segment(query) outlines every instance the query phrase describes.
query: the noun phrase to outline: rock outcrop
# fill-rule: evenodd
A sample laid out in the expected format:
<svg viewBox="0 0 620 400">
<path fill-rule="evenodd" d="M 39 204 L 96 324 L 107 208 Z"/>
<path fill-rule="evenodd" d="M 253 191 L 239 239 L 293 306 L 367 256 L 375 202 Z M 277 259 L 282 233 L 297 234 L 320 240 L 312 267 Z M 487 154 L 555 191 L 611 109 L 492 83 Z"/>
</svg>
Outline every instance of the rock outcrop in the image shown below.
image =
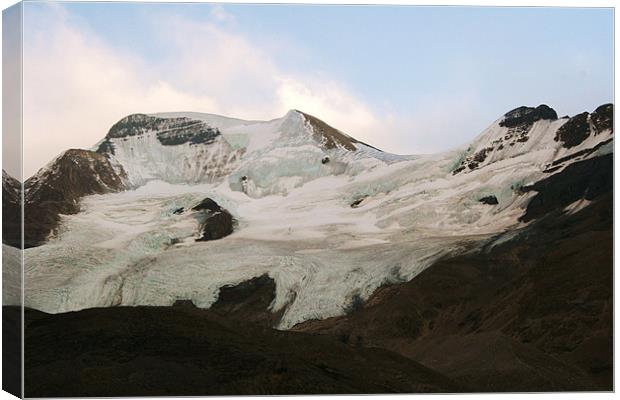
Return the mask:
<svg viewBox="0 0 620 400">
<path fill-rule="evenodd" d="M 591 120 L 594 126 L 596 135 L 607 130 L 611 130 L 613 133 L 613 116 L 614 108 L 613 104 L 605 104 L 598 107 L 591 115 Z"/>
<path fill-rule="evenodd" d="M 558 129 L 555 138 L 556 141 L 561 141 L 566 148 L 569 148 L 577 146 L 590 136 L 591 132 L 589 120 L 589 113 L 585 112 L 570 118 L 563 126 Z"/>
<path fill-rule="evenodd" d="M 221 207 L 213 200 L 209 198 L 204 198 L 199 204 L 191 209 L 195 211 L 202 211 L 205 215 L 204 221 L 201 225 L 200 230 L 200 236 L 196 241 L 207 241 L 220 239 L 231 234 L 234 229 L 234 218 L 227 210 Z"/>
<path fill-rule="evenodd" d="M 530 186 L 522 187 L 523 191 L 535 191 L 536 195 L 530 200 L 525 213 L 520 219 L 525 222 L 542 217 L 553 212 L 560 212 L 577 201 L 591 201 L 613 190 L 613 153 L 602 156 L 584 160 L 568 165 L 562 172 L 554 174 Z"/>
<path fill-rule="evenodd" d="M 499 125 L 503 127 L 514 128 L 518 126 L 530 126 L 535 122 L 542 119 L 553 120 L 558 119 L 557 113 L 551 108 L 544 104 L 536 107 L 532 107 L 522 106 L 510 111 L 504 115 L 504 118 L 500 121 Z"/>
<path fill-rule="evenodd" d="M 235 320 L 250 322 L 269 327 L 275 327 L 280 317 L 282 312 L 274 313 L 270 310 L 270 305 L 274 301 L 276 294 L 276 285 L 274 279 L 265 274 L 234 285 L 227 285 L 220 288 L 217 301 L 210 308 L 213 312 Z"/>
<path fill-rule="evenodd" d="M 479 203 L 480 202 L 487 205 L 495 205 L 499 204 L 498 201 L 497 197 L 494 195 L 488 195 L 490 196 L 485 196 L 479 199 Z"/>
<path fill-rule="evenodd" d="M 132 114 L 122 119 L 112 126 L 103 142 L 102 142 L 97 151 L 103 153 L 108 152 L 114 154 L 114 150 L 113 145 L 110 139 L 116 139 L 142 135 L 149 132 L 157 132 L 156 137 L 162 145 L 171 146 L 187 143 L 194 144 L 199 144 L 203 143 L 208 144 L 213 143 L 220 134 L 218 128 L 213 128 L 201 121 L 185 117 L 171 118 L 163 118 L 151 116 L 144 114 Z"/>
<path fill-rule="evenodd" d="M 314 139 L 326 149 L 332 149 L 340 147 L 354 152 L 357 148 L 354 143 L 360 143 L 355 139 L 334 128 L 323 121 L 309 114 L 304 113 L 300 111 L 296 111 L 301 114 L 312 129 Z"/>
<path fill-rule="evenodd" d="M 557 131 L 554 139 L 561 142 L 565 148 L 569 149 L 580 145 L 592 135 L 598 135 L 606 131 L 611 131 L 613 134 L 613 104 L 606 104 L 600 106 L 592 113 L 585 112 L 572 117 L 563 125 Z"/>
<path fill-rule="evenodd" d="M 85 150 L 73 149 L 65 152 L 51 163 L 25 182 L 24 227 L 24 244 L 26 248 L 40 245 L 44 243 L 52 232 L 57 228 L 61 214 L 74 214 L 80 211 L 79 203 L 82 197 L 89 195 L 123 191 L 126 187 L 124 180 L 125 174 L 122 167 L 113 165 L 107 157 L 96 152 Z"/>
</svg>

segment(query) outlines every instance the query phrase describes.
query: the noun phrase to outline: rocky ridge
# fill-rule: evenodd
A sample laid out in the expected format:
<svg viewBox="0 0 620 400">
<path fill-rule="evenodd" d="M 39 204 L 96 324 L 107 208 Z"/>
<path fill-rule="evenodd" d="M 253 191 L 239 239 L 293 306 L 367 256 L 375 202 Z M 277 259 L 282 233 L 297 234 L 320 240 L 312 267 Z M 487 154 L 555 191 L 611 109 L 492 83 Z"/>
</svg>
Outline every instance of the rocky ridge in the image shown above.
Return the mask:
<svg viewBox="0 0 620 400">
<path fill-rule="evenodd" d="M 74 214 L 79 212 L 80 208 L 79 204 L 82 197 L 93 194 L 99 194 L 122 191 L 126 189 L 126 173 L 121 166 L 115 165 L 104 155 L 88 150 L 72 149 L 65 152 L 36 174 L 25 182 L 24 225 L 24 248 L 42 245 L 58 226 L 61 214 Z"/>
</svg>

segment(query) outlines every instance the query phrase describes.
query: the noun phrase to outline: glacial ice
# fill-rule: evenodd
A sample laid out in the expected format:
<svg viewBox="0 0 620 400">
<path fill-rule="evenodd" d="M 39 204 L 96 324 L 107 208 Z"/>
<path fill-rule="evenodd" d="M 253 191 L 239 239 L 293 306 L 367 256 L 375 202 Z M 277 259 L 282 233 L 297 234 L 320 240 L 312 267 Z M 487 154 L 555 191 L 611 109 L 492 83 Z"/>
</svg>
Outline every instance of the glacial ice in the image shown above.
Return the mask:
<svg viewBox="0 0 620 400">
<path fill-rule="evenodd" d="M 518 219 L 532 194 L 517 189 L 541 178 L 546 164 L 568 153 L 552 136 L 562 122 L 536 121 L 528 141 L 491 152 L 481 168 L 454 175 L 450 172 L 463 155 L 483 148 L 507 132 L 495 122 L 468 147 L 432 156 L 393 156 L 360 144 L 357 153 L 338 148 L 326 150 L 313 143 L 302 118 L 292 111 L 282 119 L 265 122 L 242 121 L 204 114 L 186 115 L 215 125 L 223 132 L 220 140 L 207 148 L 199 146 L 161 146 L 153 134 L 114 140 L 116 160 L 124 167 L 136 189 L 120 193 L 84 197 L 80 214 L 64 216 L 60 232 L 46 244 L 25 251 L 26 306 L 54 313 L 99 306 L 132 305 L 171 305 L 178 299 L 190 299 L 199 307 L 209 307 L 217 298 L 220 286 L 238 283 L 266 273 L 276 281 L 276 297 L 270 307 L 273 311 L 285 310 L 278 328 L 286 329 L 306 320 L 344 314 L 355 296 L 366 299 L 383 284 L 409 280 L 444 255 L 466 251 L 523 225 Z M 238 222 L 234 234 L 211 242 L 196 242 L 199 222 L 191 207 L 209 196 L 232 213 Z M 493 193 L 499 200 L 497 207 L 480 204 L 479 197 Z M 595 144 L 610 137 L 601 134 L 570 152 Z M 350 204 L 364 196 L 364 202 L 354 209 Z M 189 210 L 177 216 L 173 212 L 180 207 Z M 330 157 L 330 163 L 320 163 L 325 154 Z"/>
</svg>

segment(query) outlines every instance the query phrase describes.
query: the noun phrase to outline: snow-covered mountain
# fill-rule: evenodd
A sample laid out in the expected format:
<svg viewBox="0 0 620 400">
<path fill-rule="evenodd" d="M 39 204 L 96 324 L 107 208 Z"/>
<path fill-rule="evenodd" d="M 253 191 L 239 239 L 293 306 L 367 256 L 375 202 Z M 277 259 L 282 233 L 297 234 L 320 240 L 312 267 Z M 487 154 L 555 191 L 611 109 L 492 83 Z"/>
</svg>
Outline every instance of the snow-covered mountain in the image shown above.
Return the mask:
<svg viewBox="0 0 620 400">
<path fill-rule="evenodd" d="M 208 114 L 190 113 L 177 113 L 150 115 L 137 114 L 126 117 L 112 127 L 103 141 L 96 146 L 96 151 L 107 156 L 124 167 L 128 174 L 128 186 L 138 187 L 151 180 L 160 180 L 170 183 L 219 183 L 226 179 L 233 190 L 244 190 L 250 197 L 260 197 L 270 194 L 285 194 L 311 180 L 321 177 L 345 174 L 353 176 L 377 166 L 403 159 L 380 151 L 356 140 L 314 117 L 292 109 L 284 117 L 270 121 L 243 121 Z"/>
<path fill-rule="evenodd" d="M 502 116 L 467 146 L 437 155 L 402 156 L 389 154 L 357 140 L 313 116 L 294 110 L 272 121 L 247 121 L 200 113 L 134 114 L 120 120 L 92 150 L 69 150 L 26 182 L 26 214 L 44 204 L 55 204 L 36 218 L 52 221 L 32 244 L 47 243 L 26 250 L 26 306 L 53 313 L 99 306 L 128 305 L 170 305 L 180 299 L 190 300 L 199 307 L 209 307 L 217 298 L 220 288 L 266 274 L 276 282 L 276 296 L 269 309 L 281 316 L 277 327 L 288 328 L 304 321 L 341 315 L 385 284 L 408 281 L 442 257 L 461 253 L 502 239 L 528 225 L 523 216 L 536 192 L 533 185 L 577 162 L 613 153 L 613 105 L 606 105 L 573 117 L 558 118 L 554 110 L 546 106 L 520 107 Z M 222 239 L 199 241 L 210 223 L 231 225 Z M 569 214 L 589 204 L 581 192 L 561 206 Z M 216 205 L 206 209 L 198 207 L 207 198 Z M 212 218 L 223 210 L 232 216 Z"/>
<path fill-rule="evenodd" d="M 592 113 L 585 112 L 570 118 L 568 116 L 558 119 L 554 110 L 544 105 L 535 108 L 527 107 L 520 107 L 509 112 L 483 132 L 468 148 L 462 160 L 453 173 L 480 168 L 499 161 L 522 156 L 532 152 L 536 153 L 535 159 L 547 163 L 545 167 L 559 169 L 560 164 L 586 158 L 601 147 L 610 143 L 613 132 L 613 105 L 607 104 L 599 107 Z"/>
</svg>

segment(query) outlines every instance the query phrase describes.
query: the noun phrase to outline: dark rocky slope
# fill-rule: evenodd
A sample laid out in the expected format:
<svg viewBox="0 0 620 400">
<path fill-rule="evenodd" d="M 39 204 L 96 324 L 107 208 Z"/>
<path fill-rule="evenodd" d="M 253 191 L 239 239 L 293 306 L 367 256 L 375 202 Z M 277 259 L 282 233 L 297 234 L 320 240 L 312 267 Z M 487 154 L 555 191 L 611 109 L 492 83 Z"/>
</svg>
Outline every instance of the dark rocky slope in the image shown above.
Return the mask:
<svg viewBox="0 0 620 400">
<path fill-rule="evenodd" d="M 591 115 L 591 122 L 593 123 L 596 135 L 606 130 L 613 130 L 613 116 L 614 108 L 613 104 L 610 103 L 599 106 Z"/>
<path fill-rule="evenodd" d="M 388 349 L 409 357 L 477 391 L 613 390 L 612 309 L 613 271 L 612 154 L 602 158 L 579 163 L 535 185 L 543 201 L 545 214 L 540 214 L 536 201 L 528 212 L 540 218 L 515 236 L 471 254 L 445 259 L 430 267 L 410 282 L 380 288 L 361 308 L 346 316 L 300 324 L 294 330 L 329 335 L 345 342 Z M 567 203 L 579 198 L 589 198 L 593 203 L 570 216 L 562 211 Z M 579 182 L 587 178 L 597 189 Z"/>
<path fill-rule="evenodd" d="M 2 230 L 3 243 L 14 247 L 21 248 L 21 195 L 22 187 L 21 183 L 3 170 L 2 173 L 2 209 L 3 213 Z"/>
<path fill-rule="evenodd" d="M 591 131 L 589 121 L 589 113 L 585 112 L 570 118 L 567 122 L 558 129 L 555 138 L 556 141 L 561 141 L 566 148 L 572 148 L 582 143 L 590 135 Z"/>
<path fill-rule="evenodd" d="M 592 113 L 585 112 L 572 117 L 563 125 L 559 128 L 554 139 L 563 143 L 564 147 L 569 148 L 576 147 L 593 134 L 596 135 L 607 130 L 613 130 L 613 104 L 605 104 L 600 106 Z"/>
<path fill-rule="evenodd" d="M 386 350 L 352 347 L 326 336 L 272 330 L 252 323 L 223 318 L 210 311 L 186 306 L 182 307 L 125 307 L 85 310 L 71 313 L 51 315 L 32 310 L 25 310 L 25 385 L 27 397 L 206 395 L 243 395 L 335 393 L 450 392 L 460 390 L 453 382 L 411 360 Z M 18 308 L 4 307 L 4 314 L 18 313 Z"/>
<path fill-rule="evenodd" d="M 19 398 L 23 398 L 22 393 L 22 345 L 22 327 L 23 323 L 21 311 L 18 307 L 3 307 L 2 318 L 2 363 L 4 367 L 2 370 L 2 390 L 3 390 Z"/>
<path fill-rule="evenodd" d="M 313 132 L 313 138 L 326 150 L 340 147 L 341 148 L 351 151 L 357 150 L 356 144 L 361 144 L 372 148 L 376 150 L 381 151 L 375 147 L 360 141 L 348 135 L 333 127 L 316 117 L 298 110 L 294 110 L 299 113 L 300 113 L 312 128 Z M 329 163 L 329 156 L 321 162 L 324 164 Z"/>
<path fill-rule="evenodd" d="M 104 155 L 87 150 L 71 149 L 62 154 L 50 165 L 40 171 L 25 182 L 24 229 L 24 248 L 42 245 L 58 226 L 61 214 L 74 214 L 80 211 L 79 202 L 82 197 L 89 195 L 120 191 L 125 189 L 125 173 L 120 169 L 116 169 Z"/>
<path fill-rule="evenodd" d="M 613 155 L 608 155 L 588 159 L 568 165 L 561 173 L 554 174 L 530 186 L 524 187 L 520 190 L 537 192 L 529 202 L 525 214 L 521 217 L 521 221 L 529 221 L 545 216 L 557 209 L 562 209 L 579 200 L 592 201 L 608 193 L 613 193 Z"/>
<path fill-rule="evenodd" d="M 336 129 L 319 119 L 311 115 L 295 110 L 301 114 L 312 128 L 314 133 L 313 138 L 326 149 L 331 149 L 339 147 L 352 151 L 356 150 L 355 143 L 358 143 L 357 140 L 347 135 Z"/>
<path fill-rule="evenodd" d="M 252 322 L 267 327 L 275 327 L 279 321 L 284 310 L 274 314 L 270 309 L 270 305 L 274 301 L 276 293 L 276 285 L 274 279 L 265 274 L 235 285 L 227 285 L 219 289 L 218 299 L 209 309 L 215 313 L 224 317 L 244 322 Z"/>
</svg>

